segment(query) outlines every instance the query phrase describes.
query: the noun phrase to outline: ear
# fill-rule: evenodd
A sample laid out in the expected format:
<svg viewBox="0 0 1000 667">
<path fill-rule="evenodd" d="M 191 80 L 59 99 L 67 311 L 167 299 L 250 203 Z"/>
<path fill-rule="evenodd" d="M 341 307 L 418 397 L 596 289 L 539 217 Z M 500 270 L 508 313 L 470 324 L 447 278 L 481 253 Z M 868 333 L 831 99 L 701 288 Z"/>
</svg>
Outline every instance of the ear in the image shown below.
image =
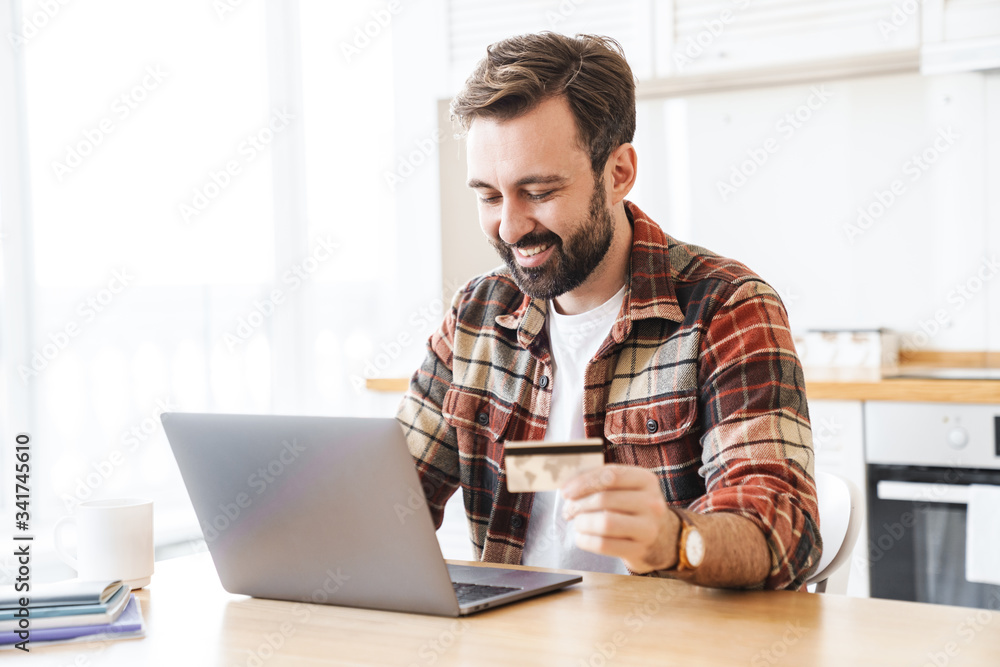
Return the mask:
<svg viewBox="0 0 1000 667">
<path fill-rule="evenodd" d="M 608 202 L 610 206 L 615 206 L 625 199 L 635 183 L 637 172 L 637 155 L 633 145 L 629 143 L 625 143 L 612 152 L 606 163 L 604 173 L 605 185 L 608 189 Z"/>
</svg>

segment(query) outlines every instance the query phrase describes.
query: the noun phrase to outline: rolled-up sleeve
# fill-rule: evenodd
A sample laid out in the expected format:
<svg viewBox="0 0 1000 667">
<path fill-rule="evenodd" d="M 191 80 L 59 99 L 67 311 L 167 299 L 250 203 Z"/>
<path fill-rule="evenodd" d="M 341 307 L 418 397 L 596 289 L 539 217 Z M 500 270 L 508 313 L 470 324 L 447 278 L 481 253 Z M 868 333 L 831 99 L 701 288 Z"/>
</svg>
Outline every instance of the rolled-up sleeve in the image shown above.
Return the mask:
<svg viewBox="0 0 1000 667">
<path fill-rule="evenodd" d="M 800 589 L 821 556 L 821 543 L 814 473 L 814 456 L 802 368 L 794 349 L 785 310 L 776 292 L 763 282 L 752 280 L 740 284 L 730 298 L 713 314 L 704 333 L 699 362 L 700 404 L 704 431 L 702 465 L 699 471 L 706 483 L 706 493 L 688 508 L 700 512 L 732 512 L 746 517 L 761 529 L 771 553 L 771 567 L 763 587 L 770 589 Z"/>
</svg>

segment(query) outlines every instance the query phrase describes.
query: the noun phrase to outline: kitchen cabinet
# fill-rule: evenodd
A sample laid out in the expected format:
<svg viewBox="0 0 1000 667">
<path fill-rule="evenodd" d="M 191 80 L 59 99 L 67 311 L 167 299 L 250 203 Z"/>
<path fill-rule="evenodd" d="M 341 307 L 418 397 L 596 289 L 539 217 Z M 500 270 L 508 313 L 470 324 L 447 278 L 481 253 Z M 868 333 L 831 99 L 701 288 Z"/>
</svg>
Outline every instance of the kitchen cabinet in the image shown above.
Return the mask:
<svg viewBox="0 0 1000 667">
<path fill-rule="evenodd" d="M 858 75 L 910 71 L 929 73 L 979 70 L 1000 67 L 1000 0 L 731 0 L 515 0 L 453 0 L 443 5 L 448 37 L 447 53 L 449 90 L 457 92 L 484 52 L 485 45 L 515 34 L 551 30 L 566 34 L 593 33 L 614 36 L 623 46 L 638 81 L 654 85 L 640 87 L 641 95 L 675 94 L 696 91 Z"/>
<path fill-rule="evenodd" d="M 614 2 L 597 0 L 452 0 L 446 4 L 447 37 L 449 42 L 447 53 L 450 89 L 454 92 L 458 91 L 477 63 L 486 54 L 485 47 L 493 42 L 519 34 L 549 30 L 569 35 L 588 33 L 612 36 L 620 42 L 636 77 L 642 80 L 654 76 L 652 60 L 654 32 L 650 30 L 651 0 L 618 0 Z"/>
<path fill-rule="evenodd" d="M 1000 67 L 1000 0 L 926 0 L 923 4 L 921 59 L 921 72 L 925 74 L 992 69 Z"/>
<path fill-rule="evenodd" d="M 802 62 L 849 58 L 917 49 L 920 43 L 919 0 L 880 0 L 856 1 L 834 0 L 757 0 L 659 0 L 654 7 L 657 42 L 657 76 L 682 76 L 797 64 Z"/>
<path fill-rule="evenodd" d="M 864 497 L 866 486 L 866 473 L 864 447 L 863 403 L 859 401 L 809 400 L 809 408 L 812 427 L 816 469 L 835 474 L 850 481 L 857 490 L 862 524 L 852 557 L 829 579 L 827 592 L 845 594 L 857 597 L 867 597 L 869 593 L 869 581 L 867 551 L 867 524 Z"/>
</svg>

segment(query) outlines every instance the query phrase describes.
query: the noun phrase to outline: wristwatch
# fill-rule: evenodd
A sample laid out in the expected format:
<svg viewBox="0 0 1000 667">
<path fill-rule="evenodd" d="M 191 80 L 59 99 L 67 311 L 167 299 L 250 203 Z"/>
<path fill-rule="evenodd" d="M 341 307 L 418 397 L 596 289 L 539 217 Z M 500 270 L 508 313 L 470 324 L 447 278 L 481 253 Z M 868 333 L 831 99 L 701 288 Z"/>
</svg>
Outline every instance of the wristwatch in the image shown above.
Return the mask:
<svg viewBox="0 0 1000 667">
<path fill-rule="evenodd" d="M 698 568 L 703 561 L 705 553 L 705 545 L 701 532 L 687 518 L 682 512 L 676 512 L 681 521 L 681 530 L 679 539 L 678 560 L 676 571 L 680 572 L 687 571 L 692 571 Z"/>
</svg>

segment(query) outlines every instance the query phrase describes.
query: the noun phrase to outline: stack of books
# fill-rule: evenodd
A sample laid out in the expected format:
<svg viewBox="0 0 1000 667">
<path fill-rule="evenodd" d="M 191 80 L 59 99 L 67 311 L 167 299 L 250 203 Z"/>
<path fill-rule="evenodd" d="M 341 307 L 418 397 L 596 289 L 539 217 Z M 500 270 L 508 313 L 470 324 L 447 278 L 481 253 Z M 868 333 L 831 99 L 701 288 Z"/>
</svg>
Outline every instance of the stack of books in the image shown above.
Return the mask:
<svg viewBox="0 0 1000 667">
<path fill-rule="evenodd" d="M 109 639 L 143 636 L 145 629 L 138 602 L 127 585 L 120 581 L 90 581 L 71 580 L 62 582 L 32 586 L 29 592 L 16 592 L 12 586 L 0 587 L 0 648 L 9 648 L 27 640 L 29 648 L 41 643 L 51 643 L 78 640 Z M 27 613 L 21 603 L 26 598 L 28 602 Z"/>
</svg>

